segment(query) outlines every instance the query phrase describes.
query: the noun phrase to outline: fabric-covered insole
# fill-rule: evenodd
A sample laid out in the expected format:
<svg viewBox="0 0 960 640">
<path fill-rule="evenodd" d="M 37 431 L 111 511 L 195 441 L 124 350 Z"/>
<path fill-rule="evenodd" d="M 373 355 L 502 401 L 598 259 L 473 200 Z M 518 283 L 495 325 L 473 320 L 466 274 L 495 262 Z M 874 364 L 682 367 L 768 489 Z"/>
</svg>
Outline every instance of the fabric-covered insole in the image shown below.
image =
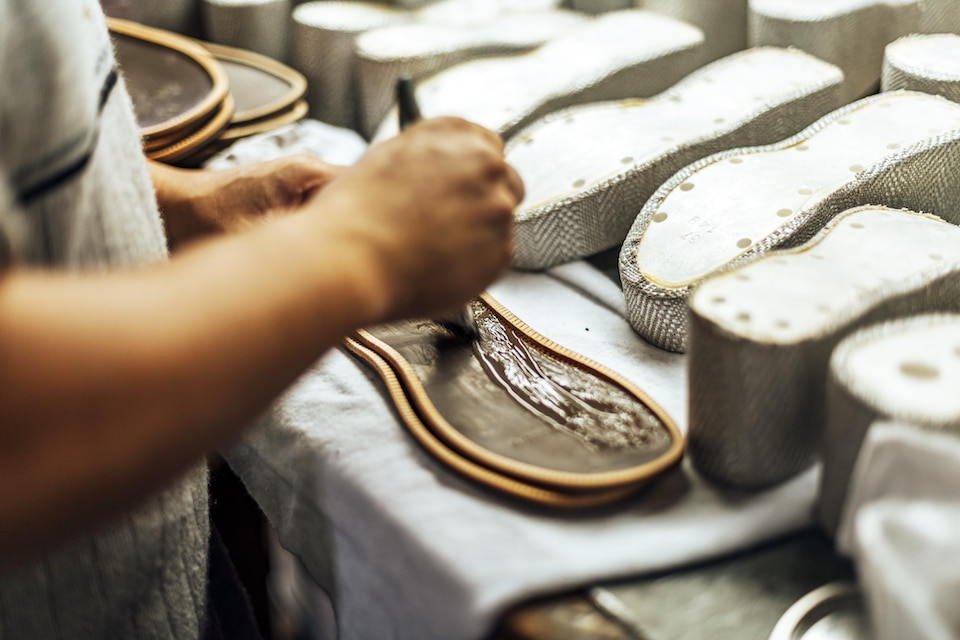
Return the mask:
<svg viewBox="0 0 960 640">
<path fill-rule="evenodd" d="M 631 10 L 611 13 L 591 21 L 528 53 L 507 57 L 472 61 L 455 66 L 423 82 L 416 92 L 424 117 L 448 115 L 459 116 L 506 136 L 539 115 L 538 110 L 556 103 L 558 108 L 589 100 L 613 99 L 652 94 L 662 90 L 693 69 L 696 62 L 693 54 L 703 41 L 702 33 L 690 25 L 648 12 Z M 606 83 L 619 72 L 645 64 L 655 64 L 645 82 Z M 376 140 L 397 134 L 396 118 L 387 116 L 378 131 Z M 689 56 L 682 65 L 670 55 L 687 52 Z"/>
<path fill-rule="evenodd" d="M 882 95 L 837 117 L 825 117 L 827 124 L 808 137 L 788 147 L 774 150 L 744 150 L 743 154 L 716 161 L 691 174 L 661 202 L 640 242 L 636 258 L 641 272 L 651 282 L 667 289 L 690 286 L 738 258 L 761 240 L 777 231 L 791 218 L 857 178 L 865 170 L 892 157 L 908 146 L 960 127 L 960 105 L 914 93 Z"/>
<path fill-rule="evenodd" d="M 817 241 L 795 250 L 773 253 L 747 266 L 709 279 L 691 296 L 690 305 L 692 310 L 730 333 L 755 342 L 789 344 L 821 337 L 853 320 L 887 296 L 902 294 L 907 289 L 925 286 L 932 274 L 955 270 L 960 272 L 960 228 L 934 217 L 875 207 L 865 207 L 845 215 Z"/>
</svg>

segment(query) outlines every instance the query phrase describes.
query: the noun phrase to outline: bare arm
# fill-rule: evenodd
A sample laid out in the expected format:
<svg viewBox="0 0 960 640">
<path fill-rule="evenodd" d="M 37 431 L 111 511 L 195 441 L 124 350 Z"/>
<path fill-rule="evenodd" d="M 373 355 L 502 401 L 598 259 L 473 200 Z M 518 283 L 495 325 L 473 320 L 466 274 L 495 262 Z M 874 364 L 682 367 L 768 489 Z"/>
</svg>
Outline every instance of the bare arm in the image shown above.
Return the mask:
<svg viewBox="0 0 960 640">
<path fill-rule="evenodd" d="M 0 437 L 0 522 L 17 524 L 0 528 L 0 562 L 37 551 L 136 503 L 168 483 L 215 446 L 229 441 L 311 362 L 356 327 L 402 316 L 427 315 L 448 309 L 487 286 L 509 263 L 511 213 L 523 193 L 517 177 L 502 161 L 501 149 L 489 134 L 458 120 L 422 122 L 399 139 L 382 145 L 292 213 L 244 233 L 190 247 L 166 264 L 141 271 L 83 276 L 11 270 L 0 281 L 0 400 L 5 412 Z"/>
</svg>

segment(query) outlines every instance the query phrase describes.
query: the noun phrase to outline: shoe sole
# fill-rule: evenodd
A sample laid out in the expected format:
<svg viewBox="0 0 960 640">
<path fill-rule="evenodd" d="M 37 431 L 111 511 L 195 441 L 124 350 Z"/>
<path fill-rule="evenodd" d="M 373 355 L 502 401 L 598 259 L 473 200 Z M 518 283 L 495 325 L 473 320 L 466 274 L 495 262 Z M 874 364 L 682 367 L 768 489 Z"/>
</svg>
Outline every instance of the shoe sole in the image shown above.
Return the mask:
<svg viewBox="0 0 960 640">
<path fill-rule="evenodd" d="M 838 89 L 843 77 L 838 68 L 796 50 L 761 48 L 736 54 L 696 71 L 669 90 L 648 100 L 631 100 L 574 107 L 553 113 L 521 131 L 506 147 L 506 160 L 518 170 L 526 186 L 526 198 L 516 215 L 514 266 L 523 269 L 540 269 L 581 258 L 622 244 L 639 210 L 661 184 L 685 166 L 717 152 L 743 146 L 769 144 L 794 134 L 841 105 Z"/>
<path fill-rule="evenodd" d="M 960 106 L 938 96 L 909 92 L 893 92 L 869 98 L 835 111 L 792 138 L 770 146 L 736 149 L 711 156 L 681 170 L 658 189 L 641 211 L 625 240 L 620 257 L 620 272 L 630 323 L 645 339 L 670 351 L 684 351 L 687 317 L 686 302 L 691 290 L 710 276 L 757 259 L 770 250 L 803 244 L 840 212 L 864 204 L 878 204 L 936 213 L 951 221 L 960 220 L 960 172 L 952 168 L 960 165 Z"/>
<path fill-rule="evenodd" d="M 960 228 L 933 216 L 874 206 L 853 209 L 832 220 L 816 237 L 801 247 L 775 252 L 751 264 L 718 275 L 701 285 L 690 299 L 690 349 L 688 355 L 689 447 L 692 463 L 704 475 L 721 483 L 746 488 L 765 487 L 784 480 L 812 465 L 820 453 L 825 420 L 825 394 L 830 354 L 842 338 L 865 325 L 910 314 L 960 310 Z"/>
</svg>

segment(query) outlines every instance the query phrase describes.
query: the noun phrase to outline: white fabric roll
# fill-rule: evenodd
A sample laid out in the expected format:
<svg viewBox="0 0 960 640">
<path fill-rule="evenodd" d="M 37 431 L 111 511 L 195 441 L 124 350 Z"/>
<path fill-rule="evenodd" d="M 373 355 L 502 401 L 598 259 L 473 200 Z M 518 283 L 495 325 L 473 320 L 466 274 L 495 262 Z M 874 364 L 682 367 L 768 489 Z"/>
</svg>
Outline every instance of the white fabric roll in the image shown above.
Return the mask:
<svg viewBox="0 0 960 640">
<path fill-rule="evenodd" d="M 308 79 L 308 98 L 312 117 L 333 125 L 360 130 L 360 125 L 355 74 L 355 40 L 358 35 L 369 30 L 410 21 L 412 16 L 410 12 L 383 5 L 361 2 L 317 1 L 300 5 L 293 12 L 291 64 Z"/>
<path fill-rule="evenodd" d="M 915 35 L 902 38 L 886 46 L 881 86 L 882 91 L 890 91 L 902 89 L 920 91 L 943 96 L 956 102 L 960 102 L 960 35 L 952 34 L 937 34 L 933 35 Z"/>
<path fill-rule="evenodd" d="M 203 0 L 203 15 L 207 38 L 213 42 L 254 51 L 284 62 L 287 58 L 288 28 L 291 0 Z"/>
<path fill-rule="evenodd" d="M 840 67 L 846 76 L 846 101 L 852 101 L 872 93 L 879 84 L 885 46 L 898 38 L 918 31 L 921 9 L 917 0 L 835 0 L 831 2 L 804 0 L 749 0 L 748 32 L 750 46 L 770 45 L 786 47 L 794 46 Z"/>
<path fill-rule="evenodd" d="M 863 509 L 857 520 L 858 571 L 871 615 L 876 640 L 954 640 L 960 627 L 960 610 L 956 605 L 960 596 L 960 541 L 956 534 L 960 527 L 960 504 L 954 500 L 948 503 L 883 500 Z"/>
</svg>

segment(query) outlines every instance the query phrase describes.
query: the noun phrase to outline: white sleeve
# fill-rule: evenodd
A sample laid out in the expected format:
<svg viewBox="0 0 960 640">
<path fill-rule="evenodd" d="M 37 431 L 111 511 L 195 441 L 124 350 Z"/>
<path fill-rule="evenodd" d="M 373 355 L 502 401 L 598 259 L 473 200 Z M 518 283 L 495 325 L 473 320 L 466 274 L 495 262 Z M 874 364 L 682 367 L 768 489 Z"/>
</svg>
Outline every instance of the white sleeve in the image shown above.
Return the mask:
<svg viewBox="0 0 960 640">
<path fill-rule="evenodd" d="M 0 167 L 0 268 L 4 268 L 20 261 L 24 257 L 27 232 L 24 210 L 18 203 L 6 172 Z"/>
</svg>

